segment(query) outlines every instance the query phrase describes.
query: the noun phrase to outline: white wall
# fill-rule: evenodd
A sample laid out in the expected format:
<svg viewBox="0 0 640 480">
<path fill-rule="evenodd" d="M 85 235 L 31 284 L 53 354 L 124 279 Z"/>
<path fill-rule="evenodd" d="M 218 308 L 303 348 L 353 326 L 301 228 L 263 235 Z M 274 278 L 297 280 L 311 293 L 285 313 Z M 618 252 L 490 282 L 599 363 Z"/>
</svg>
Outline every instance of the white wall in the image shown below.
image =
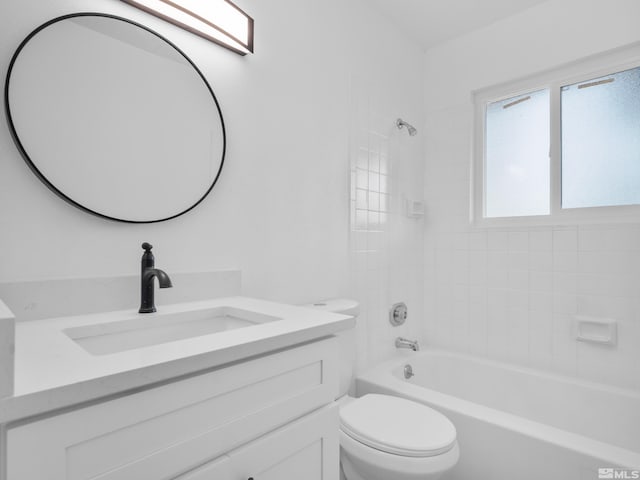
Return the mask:
<svg viewBox="0 0 640 480">
<path fill-rule="evenodd" d="M 427 319 L 427 337 L 431 343 L 495 358 L 629 387 L 640 388 L 640 273 L 640 225 L 598 226 L 581 225 L 546 228 L 484 230 L 471 228 L 469 224 L 469 178 L 472 119 L 471 91 L 517 79 L 587 56 L 639 41 L 640 3 L 633 0 L 602 2 L 595 0 L 554 0 L 428 51 L 425 58 L 426 154 L 425 186 L 429 209 L 425 239 L 425 308 Z M 570 325 L 575 314 L 615 318 L 619 323 L 620 342 L 616 349 L 575 342 Z"/>
<path fill-rule="evenodd" d="M 158 266 L 169 272 L 239 268 L 243 274 L 243 294 L 295 303 L 354 293 L 349 280 L 349 155 L 350 133 L 358 130 L 352 126 L 352 92 L 370 91 L 370 84 L 389 86 L 376 89 L 377 101 L 389 107 L 390 123 L 401 114 L 401 105 L 416 105 L 420 111 L 422 53 L 363 0 L 268 0 L 245 0 L 238 2 L 256 21 L 255 54 L 243 58 L 115 0 L 41 2 L 34 0 L 4 0 L 0 5 L 0 71 L 5 72 L 14 49 L 31 30 L 52 17 L 76 11 L 94 11 L 118 14 L 145 24 L 173 41 L 199 66 L 217 94 L 227 126 L 228 152 L 221 178 L 210 196 L 197 208 L 181 218 L 157 225 L 132 225 L 116 223 L 93 217 L 66 204 L 46 189 L 22 161 L 5 127 L 0 129 L 0 281 L 131 274 L 138 272 L 141 241 L 153 242 Z M 411 79 L 410 83 L 397 85 L 390 80 L 397 77 Z"/>
</svg>

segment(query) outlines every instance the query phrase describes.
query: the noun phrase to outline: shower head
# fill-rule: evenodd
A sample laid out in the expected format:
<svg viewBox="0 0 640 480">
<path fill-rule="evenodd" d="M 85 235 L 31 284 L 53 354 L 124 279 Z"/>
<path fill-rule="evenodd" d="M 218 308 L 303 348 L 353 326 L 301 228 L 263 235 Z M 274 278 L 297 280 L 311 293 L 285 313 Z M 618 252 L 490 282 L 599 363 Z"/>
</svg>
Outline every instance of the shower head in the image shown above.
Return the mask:
<svg viewBox="0 0 640 480">
<path fill-rule="evenodd" d="M 408 131 L 410 136 L 415 136 L 417 133 L 417 129 L 411 125 L 400 118 L 398 118 L 396 122 L 396 125 L 398 129 L 403 129 L 401 128 L 406 127 Z"/>
</svg>

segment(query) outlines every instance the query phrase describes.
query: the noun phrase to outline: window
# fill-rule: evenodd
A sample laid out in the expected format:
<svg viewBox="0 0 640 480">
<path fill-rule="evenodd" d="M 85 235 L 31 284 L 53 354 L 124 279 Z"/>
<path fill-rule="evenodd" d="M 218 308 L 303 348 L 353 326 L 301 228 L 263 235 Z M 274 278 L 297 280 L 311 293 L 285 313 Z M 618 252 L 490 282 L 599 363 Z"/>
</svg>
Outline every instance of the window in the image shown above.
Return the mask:
<svg viewBox="0 0 640 480">
<path fill-rule="evenodd" d="M 562 163 L 562 208 L 572 208 L 640 204 L 640 67 L 576 84 L 563 86 L 561 90 Z"/>
<path fill-rule="evenodd" d="M 531 215 L 544 215 L 550 212 L 549 197 L 550 165 L 549 161 L 550 129 L 549 90 L 545 89 L 517 97 L 491 103 L 486 108 L 486 157 L 485 170 L 486 201 L 485 212 L 487 217 L 501 217 Z"/>
<path fill-rule="evenodd" d="M 600 220 L 640 217 L 640 46 L 633 49 L 634 61 L 628 62 L 629 52 L 619 51 L 604 59 L 593 59 L 507 86 L 476 93 L 476 139 L 474 167 L 474 218 L 477 224 L 534 223 L 554 223 L 589 218 Z"/>
<path fill-rule="evenodd" d="M 356 231 L 369 232 L 385 232 L 391 201 L 388 152 L 388 138 L 382 134 L 370 133 L 368 139 L 368 146 L 359 148 L 356 161 L 352 166 L 352 192 L 351 196 L 352 210 L 352 229 Z"/>
</svg>

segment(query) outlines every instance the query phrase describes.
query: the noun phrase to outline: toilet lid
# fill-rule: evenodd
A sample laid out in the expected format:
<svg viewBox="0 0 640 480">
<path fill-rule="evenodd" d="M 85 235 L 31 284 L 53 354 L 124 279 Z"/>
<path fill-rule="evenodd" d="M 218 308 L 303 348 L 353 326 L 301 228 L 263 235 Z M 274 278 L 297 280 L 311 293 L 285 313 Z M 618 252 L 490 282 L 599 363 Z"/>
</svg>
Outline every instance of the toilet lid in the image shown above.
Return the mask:
<svg viewBox="0 0 640 480">
<path fill-rule="evenodd" d="M 422 404 L 406 399 L 388 395 L 368 394 L 347 404 L 340 409 L 341 428 L 347 435 L 368 446 L 391 454 L 413 457 L 427 457 L 442 454 L 453 448 L 456 440 L 456 429 L 449 419 L 440 413 Z"/>
</svg>

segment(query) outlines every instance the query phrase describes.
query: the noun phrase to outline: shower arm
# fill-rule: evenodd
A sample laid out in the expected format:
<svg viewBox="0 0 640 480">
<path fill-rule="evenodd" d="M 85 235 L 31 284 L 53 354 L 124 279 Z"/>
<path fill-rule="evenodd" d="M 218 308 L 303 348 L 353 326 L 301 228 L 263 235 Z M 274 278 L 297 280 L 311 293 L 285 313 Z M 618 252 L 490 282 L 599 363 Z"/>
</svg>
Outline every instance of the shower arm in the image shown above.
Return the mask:
<svg viewBox="0 0 640 480">
<path fill-rule="evenodd" d="M 410 136 L 415 136 L 417 133 L 417 129 L 413 126 L 400 118 L 396 119 L 396 124 L 397 128 L 401 130 L 404 127 L 406 127 L 408 132 L 409 132 Z"/>
</svg>

